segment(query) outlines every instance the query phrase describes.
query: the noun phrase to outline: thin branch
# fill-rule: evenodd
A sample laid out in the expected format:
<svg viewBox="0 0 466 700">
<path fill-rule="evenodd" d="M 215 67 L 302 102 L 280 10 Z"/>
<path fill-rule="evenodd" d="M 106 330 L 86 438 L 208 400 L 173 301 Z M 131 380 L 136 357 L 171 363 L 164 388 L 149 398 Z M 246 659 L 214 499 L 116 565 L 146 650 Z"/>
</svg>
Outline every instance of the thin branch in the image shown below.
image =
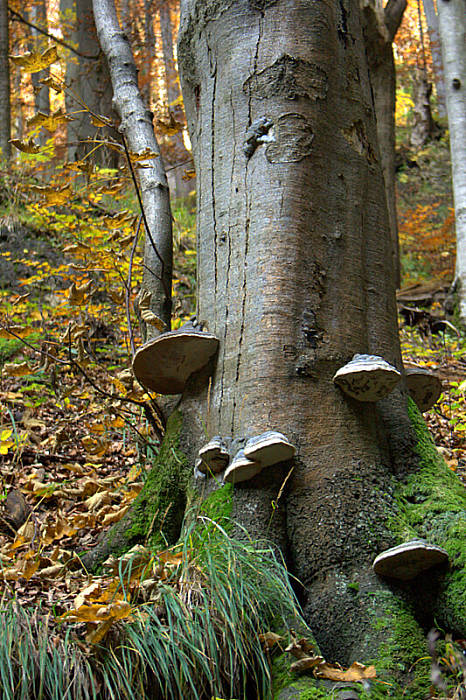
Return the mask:
<svg viewBox="0 0 466 700">
<path fill-rule="evenodd" d="M 50 33 L 42 29 L 38 26 L 25 19 L 21 14 L 14 10 L 9 7 L 9 13 L 12 15 L 13 21 L 19 21 L 35 30 L 45 36 L 51 39 L 55 42 L 61 45 L 71 51 L 75 54 L 83 58 L 90 60 L 97 60 L 100 58 L 100 54 L 93 56 L 87 55 L 80 52 L 75 49 L 57 36 Z"/>
<path fill-rule="evenodd" d="M 133 261 L 137 245 L 141 224 L 143 219 L 141 213 L 139 219 L 137 228 L 131 251 L 129 263 L 128 276 L 125 293 L 125 301 L 126 313 L 132 357 L 134 357 L 135 351 L 134 337 L 132 328 L 130 312 L 130 297 L 132 281 L 132 271 Z"/>
</svg>

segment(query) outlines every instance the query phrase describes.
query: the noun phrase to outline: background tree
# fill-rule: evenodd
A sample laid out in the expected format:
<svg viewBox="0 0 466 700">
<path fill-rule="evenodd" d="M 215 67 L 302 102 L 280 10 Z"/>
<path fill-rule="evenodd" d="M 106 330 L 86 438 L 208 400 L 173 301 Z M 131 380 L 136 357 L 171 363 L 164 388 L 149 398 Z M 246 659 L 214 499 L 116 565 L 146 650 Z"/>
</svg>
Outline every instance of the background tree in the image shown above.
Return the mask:
<svg viewBox="0 0 466 700">
<path fill-rule="evenodd" d="M 440 118 L 446 117 L 446 97 L 442 56 L 440 39 L 438 15 L 434 5 L 433 0 L 423 0 L 423 6 L 427 24 L 430 42 L 430 49 L 435 78 L 437 94 L 437 107 Z"/>
<path fill-rule="evenodd" d="M 407 5 L 406 0 L 389 0 L 385 7 L 376 0 L 364 0 L 361 4 L 363 15 L 363 28 L 367 52 L 370 76 L 373 92 L 382 169 L 384 180 L 391 235 L 392 249 L 391 254 L 395 277 L 396 286 L 400 287 L 400 271 L 395 176 L 395 122 L 396 76 L 392 45 Z"/>
<path fill-rule="evenodd" d="M 0 128 L 0 145 L 1 157 L 7 161 L 11 155 L 11 147 L 9 141 L 11 132 L 10 117 L 10 82 L 9 59 L 8 60 L 9 51 L 8 0 L 1 0 L 0 5 L 0 109 L 1 121 Z"/>
<path fill-rule="evenodd" d="M 47 10 L 45 0 L 40 0 L 37 2 L 33 3 L 28 14 L 32 25 L 31 30 L 31 51 L 42 52 L 48 47 L 49 43 L 45 36 L 35 27 L 38 27 L 47 33 Z M 48 87 L 40 83 L 50 75 L 49 68 L 41 71 L 31 74 L 31 78 L 34 92 L 34 99 L 35 109 L 45 114 L 49 114 L 50 110 L 50 92 Z M 43 131 L 39 137 L 40 141 L 44 144 L 45 138 Z"/>
<path fill-rule="evenodd" d="M 466 17 L 462 0 L 439 0 L 438 8 L 443 60 L 445 72 L 447 107 L 451 152 L 457 245 L 456 272 L 454 286 L 458 294 L 460 322 L 466 328 L 466 170 L 464 166 L 466 153 Z"/>
<path fill-rule="evenodd" d="M 118 135 L 110 129 L 97 129 L 83 103 L 95 114 L 102 115 L 111 119 L 115 116 L 112 110 L 112 91 L 110 78 L 105 59 L 100 51 L 97 39 L 92 10 L 92 0 L 60 0 L 60 10 L 64 23 L 66 40 L 75 48 L 75 52 L 68 51 L 66 57 L 66 82 L 69 88 L 66 94 L 66 110 L 74 116 L 74 121 L 68 123 L 68 157 L 70 161 L 79 160 L 96 147 L 95 143 L 84 143 L 89 139 L 102 138 L 102 133 L 114 138 Z M 93 160 L 100 164 L 114 167 L 118 161 L 114 150 L 101 148 L 93 156 Z"/>
</svg>

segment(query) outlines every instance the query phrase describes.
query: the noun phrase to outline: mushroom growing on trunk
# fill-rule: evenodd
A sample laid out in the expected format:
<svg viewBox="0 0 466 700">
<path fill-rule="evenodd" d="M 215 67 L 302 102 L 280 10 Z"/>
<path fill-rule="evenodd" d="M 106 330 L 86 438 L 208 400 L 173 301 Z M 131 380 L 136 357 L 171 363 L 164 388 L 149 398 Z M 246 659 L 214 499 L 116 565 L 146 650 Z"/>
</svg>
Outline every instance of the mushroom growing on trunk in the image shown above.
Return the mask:
<svg viewBox="0 0 466 700">
<path fill-rule="evenodd" d="M 373 355 L 361 354 L 355 354 L 351 361 L 338 370 L 333 378 L 333 382 L 347 395 L 360 401 L 367 402 L 375 402 L 387 396 L 394 388 L 401 378 L 400 372 L 381 357 Z"/>
</svg>

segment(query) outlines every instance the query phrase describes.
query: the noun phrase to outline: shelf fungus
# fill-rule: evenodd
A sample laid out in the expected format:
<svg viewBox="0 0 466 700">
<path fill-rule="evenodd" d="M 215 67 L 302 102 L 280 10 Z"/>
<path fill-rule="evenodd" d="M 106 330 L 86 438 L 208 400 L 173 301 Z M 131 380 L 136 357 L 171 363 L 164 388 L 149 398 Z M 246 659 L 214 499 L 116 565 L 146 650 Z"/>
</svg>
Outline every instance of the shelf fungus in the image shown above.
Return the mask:
<svg viewBox="0 0 466 700">
<path fill-rule="evenodd" d="M 251 479 L 259 473 L 263 468 L 261 464 L 246 457 L 244 450 L 240 449 L 237 453 L 226 470 L 224 476 L 224 481 L 228 483 L 237 483 Z"/>
<path fill-rule="evenodd" d="M 182 393 L 190 375 L 202 369 L 216 352 L 218 347 L 219 341 L 214 335 L 195 326 L 192 322 L 187 322 L 180 329 L 163 333 L 147 342 L 137 350 L 133 359 L 133 370 L 136 377 L 143 386 L 152 391 L 162 394 L 177 394 Z"/>
<path fill-rule="evenodd" d="M 438 400 L 442 392 L 442 383 L 438 376 L 428 369 L 413 365 L 405 365 L 406 382 L 409 393 L 421 412 L 428 411 Z"/>
<path fill-rule="evenodd" d="M 219 473 L 225 470 L 230 460 L 229 448 L 231 443 L 231 439 L 218 436 L 214 436 L 207 444 L 201 447 L 198 453 L 198 463 L 196 463 L 198 470 L 202 473 Z"/>
<path fill-rule="evenodd" d="M 250 438 L 246 443 L 244 450 L 245 456 L 249 459 L 259 463 L 262 468 L 268 466 L 291 459 L 294 455 L 296 451 L 294 447 L 283 434 L 275 431 L 268 431 L 256 436 Z"/>
<path fill-rule="evenodd" d="M 333 378 L 333 382 L 347 395 L 362 402 L 375 402 L 387 396 L 394 388 L 401 378 L 400 372 L 381 357 L 372 355 L 360 354 L 355 354 L 351 361 L 338 370 Z"/>
<path fill-rule="evenodd" d="M 412 579 L 424 571 L 434 566 L 448 562 L 448 554 L 443 548 L 426 542 L 420 539 L 416 539 L 391 548 L 380 554 L 375 559 L 372 566 L 375 573 L 379 575 L 405 581 Z"/>
</svg>

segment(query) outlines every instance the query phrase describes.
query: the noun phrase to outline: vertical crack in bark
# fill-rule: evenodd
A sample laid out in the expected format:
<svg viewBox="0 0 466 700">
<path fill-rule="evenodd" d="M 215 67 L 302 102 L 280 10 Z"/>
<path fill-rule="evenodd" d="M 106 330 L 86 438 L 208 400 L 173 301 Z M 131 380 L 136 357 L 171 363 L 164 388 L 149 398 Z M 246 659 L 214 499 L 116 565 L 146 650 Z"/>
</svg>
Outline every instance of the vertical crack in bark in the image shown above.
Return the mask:
<svg viewBox="0 0 466 700">
<path fill-rule="evenodd" d="M 244 187 L 245 203 L 245 243 L 243 263 L 243 277 L 242 294 L 241 317 L 241 326 L 238 351 L 236 371 L 236 385 L 239 381 L 239 377 L 242 355 L 242 350 L 245 322 L 247 287 L 247 261 L 249 246 L 250 212 L 251 204 L 247 182 L 248 175 L 249 161 L 247 161 L 245 165 Z M 258 34 L 254 56 L 253 74 L 256 74 L 257 68 L 259 48 L 262 37 L 263 27 L 263 17 L 260 17 L 258 23 Z M 252 95 L 249 90 L 248 101 L 248 128 L 252 122 L 252 110 L 251 106 L 252 100 Z M 233 403 L 232 419 L 231 424 L 232 434 L 234 435 L 235 420 L 236 412 L 236 394 Z"/>
<path fill-rule="evenodd" d="M 233 92 L 231 88 L 230 93 L 230 101 L 232 120 L 233 148 L 233 155 L 231 164 L 229 209 L 228 212 L 228 233 L 227 237 L 228 251 L 227 267 L 225 275 L 226 284 L 224 300 L 225 308 L 225 324 L 223 334 L 223 342 L 221 346 L 224 359 L 228 324 L 229 308 L 227 301 L 227 294 L 229 287 L 229 281 L 231 254 L 231 202 L 234 201 L 234 191 L 235 187 L 234 180 L 234 175 L 237 155 L 236 148 L 236 129 L 235 112 L 233 102 Z M 223 401 L 225 369 L 225 362 L 222 360 L 222 374 L 220 379 L 218 412 L 219 424 L 221 424 L 221 416 Z M 215 297 L 217 303 L 217 293 Z"/>
<path fill-rule="evenodd" d="M 211 187 L 212 207 L 212 211 L 214 230 L 214 269 L 215 291 L 215 298 L 217 293 L 218 268 L 217 263 L 217 225 L 215 199 L 215 119 L 216 100 L 217 80 L 217 73 L 216 69 L 213 78 L 213 90 L 211 116 Z"/>
</svg>

